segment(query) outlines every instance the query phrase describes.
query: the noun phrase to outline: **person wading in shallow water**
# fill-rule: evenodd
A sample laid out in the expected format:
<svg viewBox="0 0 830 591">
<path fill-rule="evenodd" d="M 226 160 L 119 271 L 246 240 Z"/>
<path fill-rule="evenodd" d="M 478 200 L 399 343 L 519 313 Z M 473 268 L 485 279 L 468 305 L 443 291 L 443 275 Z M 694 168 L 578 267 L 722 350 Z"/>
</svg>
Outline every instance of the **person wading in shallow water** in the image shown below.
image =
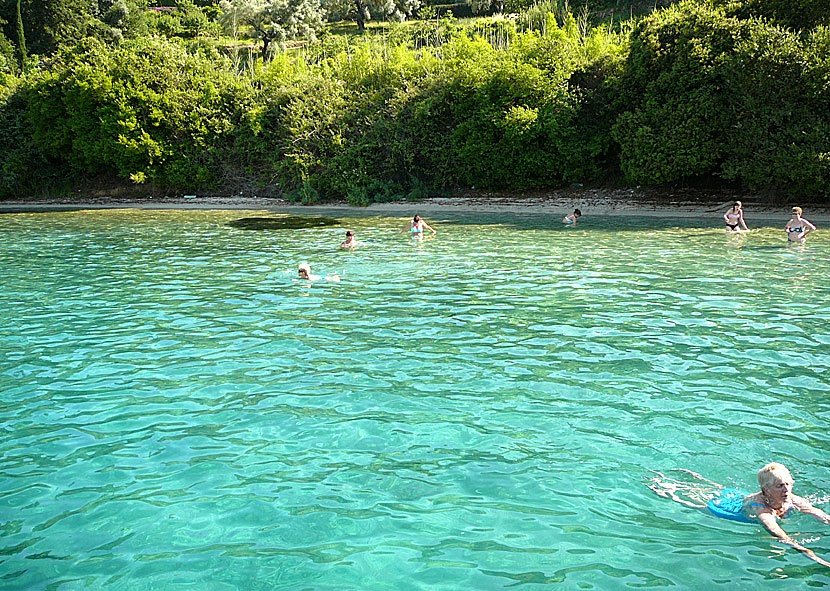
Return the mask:
<svg viewBox="0 0 830 591">
<path fill-rule="evenodd" d="M 434 236 L 437 232 L 424 221 L 416 214 L 410 224 L 408 229 L 412 236 L 416 238 L 423 238 L 423 232 L 425 228 L 431 231 Z M 405 229 L 400 232 L 402 233 L 408 231 Z"/>
<path fill-rule="evenodd" d="M 346 233 L 346 240 L 340 244 L 340 248 L 349 249 L 361 246 L 365 246 L 365 243 L 356 240 L 355 237 L 354 232 L 349 229 Z"/>
<path fill-rule="evenodd" d="M 726 223 L 727 231 L 733 231 L 737 232 L 740 231 L 740 227 L 747 231 L 748 229 L 743 217 L 742 204 L 740 201 L 735 201 L 734 205 L 725 213 L 723 217 Z"/>
<path fill-rule="evenodd" d="M 573 213 L 566 215 L 563 219 L 563 223 L 568 224 L 576 224 L 577 220 L 583 215 L 580 209 L 575 209 Z"/>
<path fill-rule="evenodd" d="M 802 211 L 801 207 L 792 207 L 792 219 L 786 224 L 785 228 L 788 238 L 788 242 L 792 242 L 805 243 L 807 234 L 817 229 L 812 223 L 801 217 Z"/>
</svg>

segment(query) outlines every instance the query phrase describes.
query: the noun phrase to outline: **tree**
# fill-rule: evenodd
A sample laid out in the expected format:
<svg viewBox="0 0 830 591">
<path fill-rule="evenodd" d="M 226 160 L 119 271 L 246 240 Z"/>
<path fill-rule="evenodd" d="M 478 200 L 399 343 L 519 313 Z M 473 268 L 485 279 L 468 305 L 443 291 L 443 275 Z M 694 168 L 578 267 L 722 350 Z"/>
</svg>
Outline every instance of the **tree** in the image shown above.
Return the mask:
<svg viewBox="0 0 830 591">
<path fill-rule="evenodd" d="M 323 26 L 323 9 L 319 0 L 222 0 L 220 5 L 222 13 L 221 19 L 224 27 L 236 36 L 241 26 L 247 26 L 251 28 L 255 37 L 263 42 L 262 54 L 263 62 L 267 62 L 272 44 L 283 47 L 288 40 L 305 37 L 311 40 L 316 39 L 315 33 Z"/>
<path fill-rule="evenodd" d="M 21 0 L 17 0 L 16 9 L 16 22 L 18 41 L 18 51 L 20 66 L 23 69 L 27 54 L 21 7 Z"/>
<path fill-rule="evenodd" d="M 797 30 L 808 30 L 823 25 L 830 25 L 830 0 L 713 0 L 713 7 L 723 7 L 727 15 L 742 18 L 760 17 L 770 19 L 775 23 Z"/>
<path fill-rule="evenodd" d="M 327 16 L 330 21 L 347 20 L 355 20 L 360 31 L 365 31 L 365 22 L 372 19 L 392 21 L 403 21 L 420 6 L 420 0 L 334 0 L 326 2 Z"/>
</svg>

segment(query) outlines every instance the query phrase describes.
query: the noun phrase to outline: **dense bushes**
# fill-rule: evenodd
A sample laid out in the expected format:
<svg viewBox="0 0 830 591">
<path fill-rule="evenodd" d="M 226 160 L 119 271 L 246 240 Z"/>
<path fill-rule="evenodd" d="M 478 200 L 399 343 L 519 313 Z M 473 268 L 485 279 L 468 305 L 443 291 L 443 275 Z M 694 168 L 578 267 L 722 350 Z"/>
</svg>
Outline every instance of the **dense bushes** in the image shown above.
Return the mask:
<svg viewBox="0 0 830 591">
<path fill-rule="evenodd" d="M 725 178 L 756 189 L 779 190 L 815 195 L 829 192 L 830 115 L 827 92 L 828 62 L 809 57 L 823 41 L 818 35 L 806 46 L 797 35 L 755 20 L 731 19 L 688 2 L 645 19 L 634 32 L 628 62 L 619 83 L 624 107 L 612 131 L 621 148 L 620 164 L 628 180 L 639 183 L 666 182 L 703 175 Z"/>
<path fill-rule="evenodd" d="M 241 84 L 222 63 L 216 63 L 206 56 L 188 54 L 182 47 L 157 39 L 149 38 L 125 45 L 116 50 L 109 50 L 95 42 L 89 41 L 61 54 L 51 70 L 35 78 L 25 92 L 27 96 L 26 119 L 35 145 L 46 156 L 63 160 L 74 169 L 93 174 L 111 171 L 137 182 L 151 181 L 170 187 L 204 186 L 216 180 L 216 150 L 221 138 L 234 128 L 244 100 Z"/>
<path fill-rule="evenodd" d="M 129 40 L 113 47 L 90 40 L 64 51 L 40 71 L 0 78 L 0 197 L 32 194 L 91 176 L 110 176 L 164 190 L 210 189 L 284 195 L 307 203 L 339 197 L 358 205 L 468 186 L 499 188 L 541 187 L 598 180 L 621 171 L 630 183 L 649 184 L 713 177 L 758 189 L 780 190 L 817 197 L 830 193 L 830 27 L 794 32 L 757 19 L 741 19 L 688 2 L 652 14 L 629 29 L 591 28 L 567 15 L 549 16 L 526 32 L 504 21 L 476 25 L 479 37 L 452 23 L 438 23 L 429 41 L 422 31 L 394 28 L 385 36 L 357 41 L 331 35 L 320 45 L 239 72 L 204 41 L 189 45 L 156 37 Z"/>
</svg>

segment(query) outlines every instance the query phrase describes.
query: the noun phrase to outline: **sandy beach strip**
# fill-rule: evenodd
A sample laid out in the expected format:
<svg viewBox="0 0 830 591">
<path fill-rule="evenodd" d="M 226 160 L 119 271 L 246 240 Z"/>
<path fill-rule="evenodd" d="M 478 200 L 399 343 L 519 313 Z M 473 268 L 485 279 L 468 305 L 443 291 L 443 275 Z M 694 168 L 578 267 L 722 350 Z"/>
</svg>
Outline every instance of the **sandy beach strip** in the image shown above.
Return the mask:
<svg viewBox="0 0 830 591">
<path fill-rule="evenodd" d="M 779 223 L 783 226 L 790 217 L 792 203 L 776 205 L 738 195 L 681 192 L 675 196 L 663 194 L 656 196 L 633 189 L 615 190 L 590 190 L 559 192 L 511 193 L 469 193 L 462 196 L 428 198 L 418 200 L 371 204 L 367 207 L 350 206 L 345 202 L 333 202 L 310 206 L 303 206 L 283 199 L 246 196 L 206 196 L 133 199 L 99 197 L 0 202 L 0 213 L 91 210 L 97 209 L 202 210 L 216 209 L 269 211 L 308 215 L 342 212 L 349 215 L 377 215 L 406 217 L 415 213 L 428 216 L 473 213 L 546 215 L 559 218 L 579 207 L 586 216 L 654 217 L 683 219 L 712 217 L 717 222 L 735 199 L 743 200 L 746 222 Z M 830 207 L 804 205 L 804 217 L 821 226 L 830 223 Z"/>
</svg>

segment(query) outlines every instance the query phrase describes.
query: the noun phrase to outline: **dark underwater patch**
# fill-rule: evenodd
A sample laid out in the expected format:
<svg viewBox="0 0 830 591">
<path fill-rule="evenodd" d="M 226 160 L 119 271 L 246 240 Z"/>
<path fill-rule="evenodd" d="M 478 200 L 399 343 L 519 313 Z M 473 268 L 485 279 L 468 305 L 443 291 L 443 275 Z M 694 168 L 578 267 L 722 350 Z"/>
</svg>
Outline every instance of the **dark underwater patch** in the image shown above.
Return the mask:
<svg viewBox="0 0 830 591">
<path fill-rule="evenodd" d="M 226 224 L 234 228 L 245 230 L 283 230 L 306 229 L 339 225 L 339 221 L 333 218 L 321 217 L 289 216 L 281 216 L 279 217 L 249 217 L 231 221 Z"/>
</svg>

